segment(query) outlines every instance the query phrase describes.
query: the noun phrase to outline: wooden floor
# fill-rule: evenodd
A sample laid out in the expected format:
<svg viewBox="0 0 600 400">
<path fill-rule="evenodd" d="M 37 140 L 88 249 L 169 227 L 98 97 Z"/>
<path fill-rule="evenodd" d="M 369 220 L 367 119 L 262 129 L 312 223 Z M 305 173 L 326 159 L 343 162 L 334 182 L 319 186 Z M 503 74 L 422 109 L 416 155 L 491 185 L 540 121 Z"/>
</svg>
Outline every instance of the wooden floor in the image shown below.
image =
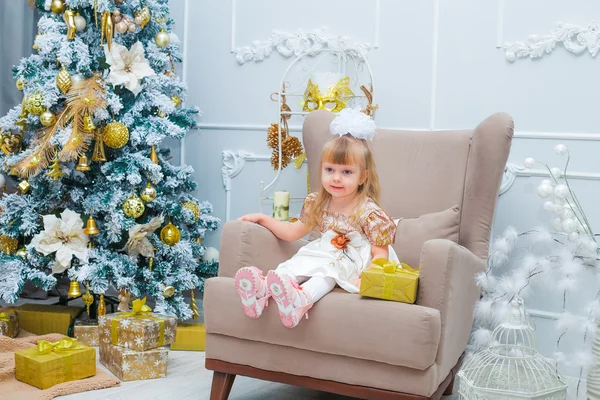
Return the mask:
<svg viewBox="0 0 600 400">
<path fill-rule="evenodd" d="M 127 400 L 144 399 L 209 400 L 212 380 L 212 371 L 204 369 L 204 352 L 169 351 L 168 373 L 166 378 L 140 381 L 122 382 L 120 387 L 88 392 L 55 398 L 62 400 Z M 281 384 L 261 381 L 244 377 L 237 377 L 230 396 L 230 400 L 261 400 L 276 399 L 313 400 L 317 399 L 326 400 L 348 400 L 352 398 Z M 455 400 L 457 397 L 443 397 L 443 400 Z M 106 370 L 102 365 L 98 364 L 98 368 Z"/>
</svg>

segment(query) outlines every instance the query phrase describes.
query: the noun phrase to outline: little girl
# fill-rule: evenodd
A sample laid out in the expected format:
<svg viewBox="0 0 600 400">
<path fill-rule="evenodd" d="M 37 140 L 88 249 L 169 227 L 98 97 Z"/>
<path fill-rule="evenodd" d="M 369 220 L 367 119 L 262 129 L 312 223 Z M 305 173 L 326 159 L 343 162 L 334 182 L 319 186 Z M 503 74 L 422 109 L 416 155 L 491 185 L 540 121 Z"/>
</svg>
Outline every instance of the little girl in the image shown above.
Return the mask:
<svg viewBox="0 0 600 400">
<path fill-rule="evenodd" d="M 264 278 L 261 270 L 255 267 L 243 267 L 235 275 L 235 287 L 241 298 L 245 314 L 252 318 L 258 318 L 267 304 L 269 297 L 273 297 L 278 307 L 281 320 L 285 327 L 294 328 L 314 304 L 337 285 L 351 293 L 358 293 L 361 273 L 373 259 L 382 258 L 399 261 L 391 246 L 395 239 L 396 224 L 379 206 L 380 187 L 372 153 L 367 143 L 375 135 L 375 124 L 371 118 L 358 110 L 346 109 L 340 112 L 329 128 L 333 137 L 325 144 L 320 160 L 321 184 L 318 192 L 309 194 L 306 198 L 298 221 L 292 224 L 280 221 L 262 214 L 250 214 L 243 216 L 242 220 L 257 223 L 269 229 L 280 239 L 293 242 L 305 236 L 316 226 L 322 234 L 320 238 L 305 245 L 289 260 L 282 263 Z"/>
</svg>

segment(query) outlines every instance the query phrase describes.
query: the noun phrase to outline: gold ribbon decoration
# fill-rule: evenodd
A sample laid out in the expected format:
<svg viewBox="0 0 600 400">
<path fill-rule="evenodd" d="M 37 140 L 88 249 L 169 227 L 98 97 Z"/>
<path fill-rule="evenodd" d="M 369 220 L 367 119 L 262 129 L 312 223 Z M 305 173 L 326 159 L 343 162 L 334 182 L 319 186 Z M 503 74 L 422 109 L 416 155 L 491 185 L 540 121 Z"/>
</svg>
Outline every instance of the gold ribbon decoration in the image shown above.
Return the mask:
<svg viewBox="0 0 600 400">
<path fill-rule="evenodd" d="M 0 312 L 0 321 L 5 322 L 9 322 L 10 318 L 15 315 L 15 311 L 13 310 L 9 310 L 11 311 L 4 312 Z"/>
<path fill-rule="evenodd" d="M 80 350 L 85 348 L 85 346 L 79 344 L 76 339 L 72 338 L 64 338 L 59 341 L 55 342 L 51 342 L 44 340 L 38 341 L 37 346 L 37 353 L 35 356 L 45 355 L 49 354 L 53 352 L 58 353 L 63 353 L 76 350 Z"/>
<path fill-rule="evenodd" d="M 348 77 L 344 77 L 334 84 L 328 85 L 323 94 L 318 85 L 309 80 L 304 96 L 303 105 L 303 111 L 310 112 L 317 110 L 327 110 L 331 112 L 338 112 L 346 107 L 346 102 L 354 95 L 353 91 L 349 88 L 350 78 Z"/>
<path fill-rule="evenodd" d="M 118 322 L 120 319 L 127 318 L 150 319 L 158 322 L 159 326 L 159 332 L 158 347 L 163 346 L 164 342 L 164 332 L 165 334 L 164 320 L 162 319 L 148 314 L 152 313 L 152 309 L 146 305 L 146 298 L 141 299 L 137 299 L 132 302 L 132 312 L 121 312 L 111 320 L 111 340 L 113 345 L 118 345 Z"/>
<path fill-rule="evenodd" d="M 391 261 L 383 258 L 379 258 L 372 261 L 370 268 L 374 269 L 378 269 L 382 271 L 384 275 L 383 294 L 384 299 L 389 300 L 393 298 L 395 279 L 395 274 L 400 271 L 410 275 L 419 276 L 419 270 L 415 269 L 404 263 L 399 263 L 393 260 Z"/>
</svg>

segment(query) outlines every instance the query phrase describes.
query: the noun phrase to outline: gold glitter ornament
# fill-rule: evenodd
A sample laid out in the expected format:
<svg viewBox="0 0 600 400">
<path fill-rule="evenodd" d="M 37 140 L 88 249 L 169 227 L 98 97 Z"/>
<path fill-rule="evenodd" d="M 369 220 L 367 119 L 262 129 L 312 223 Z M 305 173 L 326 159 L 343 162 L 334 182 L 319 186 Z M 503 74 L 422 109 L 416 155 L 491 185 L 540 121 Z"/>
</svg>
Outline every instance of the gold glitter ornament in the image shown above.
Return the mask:
<svg viewBox="0 0 600 400">
<path fill-rule="evenodd" d="M 160 237 L 162 242 L 170 246 L 173 246 L 179 242 L 181 237 L 179 229 L 169 221 L 169 223 L 164 227 L 162 229 L 160 233 Z"/>
<path fill-rule="evenodd" d="M 134 219 L 139 217 L 143 214 L 145 210 L 145 206 L 142 200 L 134 193 L 126 199 L 123 204 L 122 208 L 126 216 Z"/>
<path fill-rule="evenodd" d="M 1 234 L 0 235 L 0 251 L 6 254 L 7 254 L 11 255 L 16 253 L 18 248 L 18 239 L 7 235 Z"/>
<path fill-rule="evenodd" d="M 186 209 L 192 212 L 194 217 L 194 221 L 198 221 L 200 217 L 201 211 L 199 206 L 196 202 L 192 201 L 187 201 L 183 203 L 182 202 L 181 206 Z"/>
<path fill-rule="evenodd" d="M 148 182 L 146 187 L 144 188 L 140 194 L 141 199 L 146 202 L 153 202 L 156 197 L 157 193 L 156 189 L 152 186 L 150 182 Z"/>
<path fill-rule="evenodd" d="M 114 121 L 106 125 L 103 134 L 103 140 L 106 145 L 111 148 L 115 149 L 119 149 L 125 146 L 129 139 L 129 132 L 127 127 L 123 123 L 116 121 Z"/>
<path fill-rule="evenodd" d="M 43 113 L 46 108 L 42 105 L 43 99 L 42 95 L 38 91 L 28 96 L 25 100 L 25 107 L 27 111 L 35 115 L 39 115 Z"/>
<path fill-rule="evenodd" d="M 54 125 L 56 122 L 56 117 L 52 112 L 48 111 L 44 111 L 40 116 L 40 122 L 43 126 L 48 127 Z"/>
</svg>

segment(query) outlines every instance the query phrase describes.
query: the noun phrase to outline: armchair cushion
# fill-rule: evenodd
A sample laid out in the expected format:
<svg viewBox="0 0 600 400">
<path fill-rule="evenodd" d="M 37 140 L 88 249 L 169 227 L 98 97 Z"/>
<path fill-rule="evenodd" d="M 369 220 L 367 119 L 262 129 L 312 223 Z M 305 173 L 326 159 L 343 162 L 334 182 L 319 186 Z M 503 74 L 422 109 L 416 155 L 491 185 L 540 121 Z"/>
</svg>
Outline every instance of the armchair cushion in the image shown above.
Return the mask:
<svg viewBox="0 0 600 400">
<path fill-rule="evenodd" d="M 434 239 L 446 239 L 451 241 L 457 243 L 459 238 L 460 212 L 458 205 L 442 211 L 424 214 L 416 218 L 404 218 L 400 219 L 397 225 L 396 241 L 393 247 L 401 261 L 406 263 L 414 268 L 418 267 L 423 245 L 426 241 Z"/>
<path fill-rule="evenodd" d="M 363 298 L 337 289 L 330 293 L 318 302 L 309 312 L 309 320 L 301 323 L 294 329 L 285 328 L 281 323 L 276 305 L 272 301 L 258 320 L 245 317 L 232 278 L 218 277 L 207 280 L 204 301 L 205 319 L 207 332 L 247 340 L 301 349 L 316 352 L 374 361 L 421 370 L 425 370 L 435 363 L 439 345 L 441 326 L 440 314 L 438 310 L 417 305 Z"/>
</svg>

